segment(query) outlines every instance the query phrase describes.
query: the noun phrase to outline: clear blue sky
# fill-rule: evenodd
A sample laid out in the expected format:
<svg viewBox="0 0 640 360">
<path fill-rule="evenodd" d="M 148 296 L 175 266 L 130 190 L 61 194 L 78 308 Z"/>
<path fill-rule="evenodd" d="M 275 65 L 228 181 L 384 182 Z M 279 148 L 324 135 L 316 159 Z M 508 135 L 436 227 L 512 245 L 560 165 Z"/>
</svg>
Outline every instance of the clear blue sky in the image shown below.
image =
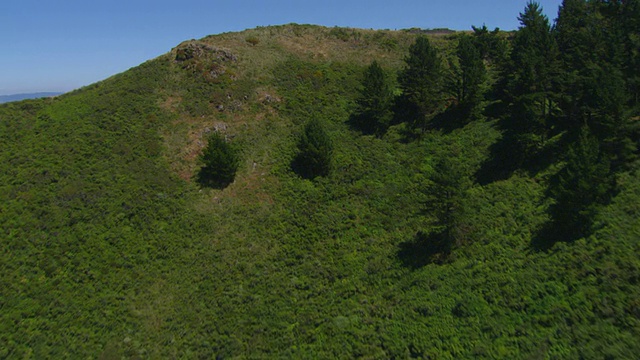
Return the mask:
<svg viewBox="0 0 640 360">
<path fill-rule="evenodd" d="M 446 27 L 459 30 L 467 30 L 473 25 L 485 24 L 490 28 L 498 27 L 505 30 L 517 29 L 518 25 L 517 16 L 525 7 L 527 0 L 323 0 L 278 0 L 262 1 L 240 0 L 155 0 L 1 0 L 0 5 L 0 95 L 45 91 L 67 91 L 99 81 L 164 53 L 184 40 L 260 26 L 294 23 L 381 29 L 426 28 Z M 560 0 L 538 0 L 551 20 L 555 19 Z"/>
</svg>

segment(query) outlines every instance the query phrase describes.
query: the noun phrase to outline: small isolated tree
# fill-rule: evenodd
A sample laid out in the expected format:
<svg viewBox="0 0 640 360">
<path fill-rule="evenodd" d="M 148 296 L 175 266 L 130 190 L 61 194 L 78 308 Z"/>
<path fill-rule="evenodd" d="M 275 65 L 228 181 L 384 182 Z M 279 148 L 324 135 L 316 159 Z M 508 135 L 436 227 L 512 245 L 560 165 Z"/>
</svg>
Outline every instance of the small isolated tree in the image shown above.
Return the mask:
<svg viewBox="0 0 640 360">
<path fill-rule="evenodd" d="M 384 70 L 378 65 L 377 61 L 373 61 L 369 67 L 365 70 L 360 96 L 357 100 L 357 108 L 354 115 L 353 122 L 364 134 L 374 134 L 381 137 L 388 128 L 392 115 L 391 107 L 393 95 L 388 85 Z"/>
<path fill-rule="evenodd" d="M 452 251 L 457 247 L 463 245 L 469 229 L 466 225 L 464 207 L 468 197 L 468 191 L 473 184 L 460 145 L 455 143 L 436 155 L 437 161 L 429 178 L 429 184 L 425 189 L 425 213 L 430 217 L 431 223 L 429 231 L 425 232 L 418 232 L 413 245 L 402 250 L 402 256 L 408 258 L 415 258 L 414 262 L 421 264 L 436 262 L 441 263 L 447 260 Z"/>
<path fill-rule="evenodd" d="M 429 121 L 443 109 L 445 99 L 443 96 L 443 65 L 437 51 L 430 43 L 427 37 L 419 36 L 409 49 L 409 54 L 405 59 L 406 66 L 399 75 L 399 82 L 403 92 L 403 97 L 408 104 L 416 109 L 417 113 L 413 122 L 414 127 L 420 127 L 424 133 Z"/>
<path fill-rule="evenodd" d="M 433 186 L 430 190 L 430 196 L 433 202 L 432 210 L 433 210 L 436 222 L 436 226 L 443 251 L 447 252 L 462 243 L 464 235 L 462 229 L 463 217 L 463 203 L 467 193 L 472 183 L 465 165 L 464 159 L 458 146 L 454 146 L 451 153 L 447 156 L 443 156 L 436 164 L 432 178 Z"/>
<path fill-rule="evenodd" d="M 332 141 L 326 132 L 320 121 L 316 119 L 312 119 L 307 123 L 298 143 L 298 154 L 292 163 L 292 167 L 295 172 L 303 178 L 312 179 L 319 176 L 325 176 L 329 174 L 331 166 L 331 162 L 333 151 Z"/>
<path fill-rule="evenodd" d="M 213 133 L 208 137 L 208 142 L 199 159 L 203 165 L 197 175 L 197 182 L 203 186 L 222 189 L 229 185 L 234 180 L 239 164 L 239 158 L 237 150 L 230 144 L 218 133 Z"/>
</svg>

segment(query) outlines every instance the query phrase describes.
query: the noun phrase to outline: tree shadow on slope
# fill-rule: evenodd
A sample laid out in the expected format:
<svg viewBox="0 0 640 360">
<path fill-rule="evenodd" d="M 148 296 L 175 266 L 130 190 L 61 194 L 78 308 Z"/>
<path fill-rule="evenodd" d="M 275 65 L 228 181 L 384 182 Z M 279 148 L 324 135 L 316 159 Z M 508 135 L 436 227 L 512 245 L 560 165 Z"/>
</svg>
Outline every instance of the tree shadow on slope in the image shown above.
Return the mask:
<svg viewBox="0 0 640 360">
<path fill-rule="evenodd" d="M 389 125 L 389 121 L 383 122 L 376 122 L 376 119 L 372 119 L 371 117 L 366 114 L 358 113 L 352 113 L 346 123 L 352 131 L 353 130 L 359 132 L 364 135 L 374 135 L 379 138 L 383 136 L 387 129 Z"/>
<path fill-rule="evenodd" d="M 533 235 L 530 241 L 530 247 L 533 251 L 540 252 L 548 252 L 557 242 L 570 242 L 576 239 L 576 234 L 571 234 L 561 221 L 553 218 L 553 205 L 551 205 L 551 209 L 547 210 L 550 217 Z M 558 172 L 549 178 L 549 183 L 545 192 L 545 198 L 553 198 L 554 196 L 552 189 L 556 187 L 560 180 L 560 174 Z"/>
<path fill-rule="evenodd" d="M 543 144 L 535 147 L 527 146 L 523 140 L 515 133 L 499 123 L 498 126 L 503 130 L 503 136 L 490 146 L 488 159 L 484 162 L 475 174 L 476 181 L 483 186 L 494 182 L 508 179 L 517 171 L 522 171 L 530 176 L 534 176 L 543 171 L 553 164 L 557 162 L 560 156 L 566 147 L 569 140 L 564 136 L 557 136 L 554 139 L 548 140 Z"/>
<path fill-rule="evenodd" d="M 586 219 L 576 224 L 571 224 L 571 222 L 561 218 L 559 219 L 552 219 L 545 223 L 541 228 L 532 238 L 530 243 L 530 247 L 533 251 L 540 252 L 547 252 L 552 249 L 554 245 L 561 242 L 568 243 L 572 243 L 580 239 L 588 237 L 599 229 L 597 226 L 590 221 Z"/>
<path fill-rule="evenodd" d="M 587 166 L 583 163 L 589 163 L 587 156 L 581 155 L 582 169 L 591 169 L 591 171 L 579 173 L 575 166 L 571 166 L 571 159 L 567 159 L 568 163 L 565 168 L 551 177 L 545 194 L 545 198 L 554 198 L 555 202 L 549 206 L 548 213 L 550 218 L 534 236 L 529 244 L 534 251 L 548 251 L 558 242 L 573 242 L 582 238 L 586 238 L 598 231 L 605 225 L 596 221 L 598 213 L 618 194 L 619 190 L 616 183 L 614 174 L 609 171 L 608 163 L 598 165 Z M 587 144 L 587 148 L 593 148 Z"/>
<path fill-rule="evenodd" d="M 449 256 L 452 249 L 451 242 L 445 240 L 445 237 L 438 233 L 426 234 L 420 230 L 411 240 L 401 243 L 398 251 L 397 256 L 403 266 L 412 269 L 417 269 L 429 264 L 435 264 L 442 265 L 449 262 Z"/>
<path fill-rule="evenodd" d="M 473 110 L 467 104 L 453 104 L 444 111 L 435 116 L 431 122 L 431 128 L 442 131 L 445 134 L 449 134 L 453 131 L 464 127 L 472 121 L 476 121 L 479 117 L 472 115 Z"/>
<path fill-rule="evenodd" d="M 453 104 L 443 111 L 437 114 L 430 119 L 424 119 L 419 110 L 414 104 L 400 98 L 396 102 L 393 113 L 394 115 L 391 124 L 396 125 L 404 122 L 408 125 L 401 134 L 403 135 L 403 142 L 407 143 L 421 138 L 423 134 L 429 131 L 439 131 L 446 135 L 464 127 L 472 121 L 478 121 L 479 115 L 474 115 L 473 109 L 463 104 Z"/>
<path fill-rule="evenodd" d="M 465 119 L 460 117 L 464 110 L 452 107 L 443 112 L 438 114 L 429 120 L 418 120 L 420 116 L 406 109 L 403 114 L 395 116 L 393 123 L 398 124 L 404 121 L 408 124 L 401 133 L 403 143 L 409 143 L 420 139 L 426 133 L 432 131 L 439 131 L 446 135 L 457 129 L 462 128 L 470 122 Z"/>
<path fill-rule="evenodd" d="M 531 249 L 536 252 L 548 252 L 557 242 L 571 242 L 579 238 L 575 233 L 570 233 L 565 229 L 561 223 L 551 220 L 544 224 L 542 228 L 532 237 L 530 244 Z"/>
<path fill-rule="evenodd" d="M 228 176 L 218 176 L 217 174 L 213 175 L 211 173 L 212 171 L 206 167 L 202 167 L 195 176 L 195 181 L 203 187 L 221 190 L 229 186 L 234 180 L 234 175 Z"/>
<path fill-rule="evenodd" d="M 391 126 L 406 123 L 406 126 L 401 129 L 400 134 L 402 143 L 410 143 L 420 138 L 420 134 L 415 131 L 415 124 L 420 115 L 418 107 L 408 100 L 404 96 L 400 96 L 395 99 L 392 110 Z"/>
</svg>

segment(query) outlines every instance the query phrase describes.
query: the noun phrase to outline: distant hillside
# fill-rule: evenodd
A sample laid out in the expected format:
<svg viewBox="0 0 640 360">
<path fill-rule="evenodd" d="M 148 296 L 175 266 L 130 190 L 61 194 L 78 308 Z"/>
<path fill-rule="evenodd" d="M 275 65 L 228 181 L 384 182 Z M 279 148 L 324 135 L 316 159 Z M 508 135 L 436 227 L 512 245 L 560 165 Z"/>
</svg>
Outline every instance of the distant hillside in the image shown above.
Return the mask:
<svg viewBox="0 0 640 360">
<path fill-rule="evenodd" d="M 23 100 L 28 99 L 35 99 L 40 98 L 57 96 L 63 93 L 60 92 L 41 92 L 37 93 L 28 93 L 22 94 L 4 95 L 0 96 L 0 104 L 10 102 Z"/>
<path fill-rule="evenodd" d="M 622 51 L 601 72 L 597 62 L 576 68 L 583 74 L 548 80 L 542 77 L 567 72 L 545 68 L 565 50 L 540 54 L 538 35 L 550 36 L 550 27 L 534 12 L 535 31 L 524 37 L 483 28 L 468 32 L 381 31 L 293 24 L 259 28 L 185 41 L 163 55 L 93 85 L 52 98 L 1 104 L 0 110 L 0 358 L 305 359 L 441 359 L 634 358 L 640 351 L 640 169 L 634 156 L 639 137 L 632 126 L 618 127 L 626 115 L 638 117 L 633 97 L 617 100 L 620 79 L 626 87 Z M 556 81 L 583 81 L 576 95 L 554 93 Z M 216 159 L 229 160 L 224 181 L 201 182 L 202 175 L 216 176 Z M 602 31 L 589 47 L 604 54 L 613 41 L 595 42 L 623 31 Z M 583 124 L 593 119 L 607 120 L 595 128 L 608 136 L 592 137 Z M 303 167 L 324 160 L 318 174 Z M 585 58 L 569 53 L 562 66 Z M 572 211 L 557 210 L 565 197 Z M 566 216 L 566 222 L 554 221 L 555 211 Z M 574 232 L 575 219 L 588 221 Z M 604 28 L 597 23 L 579 34 Z M 605 158 L 604 150 L 615 152 L 616 158 Z M 576 202 L 574 188 L 585 193 Z M 571 118 L 590 110 L 589 117 Z"/>
</svg>

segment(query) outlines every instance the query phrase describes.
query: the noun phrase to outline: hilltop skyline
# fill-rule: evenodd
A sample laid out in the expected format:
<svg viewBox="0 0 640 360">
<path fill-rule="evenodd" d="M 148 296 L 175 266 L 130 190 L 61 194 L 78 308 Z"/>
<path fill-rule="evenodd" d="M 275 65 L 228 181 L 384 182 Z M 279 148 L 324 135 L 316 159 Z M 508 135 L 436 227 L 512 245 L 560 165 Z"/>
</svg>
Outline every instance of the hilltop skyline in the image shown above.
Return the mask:
<svg viewBox="0 0 640 360">
<path fill-rule="evenodd" d="M 54 3 L 26 0 L 19 2 L 9 2 L 0 6 L 0 32 L 4 35 L 2 42 L 3 52 L 0 58 L 0 95 L 40 92 L 66 92 L 104 79 L 165 53 L 183 41 L 226 32 L 239 31 L 256 27 L 292 23 L 348 27 L 398 30 L 415 27 L 428 29 L 445 28 L 456 30 L 470 30 L 472 25 L 512 31 L 518 27 L 518 17 L 528 0 L 447 1 L 439 0 L 426 3 L 414 0 L 391 3 L 382 1 L 333 1 L 323 2 L 280 0 L 270 2 L 250 1 L 225 1 L 213 3 L 199 0 L 193 0 L 177 3 L 164 0 L 151 3 L 139 0 L 95 3 L 69 0 Z M 550 20 L 555 19 L 560 0 L 539 1 Z"/>
</svg>

